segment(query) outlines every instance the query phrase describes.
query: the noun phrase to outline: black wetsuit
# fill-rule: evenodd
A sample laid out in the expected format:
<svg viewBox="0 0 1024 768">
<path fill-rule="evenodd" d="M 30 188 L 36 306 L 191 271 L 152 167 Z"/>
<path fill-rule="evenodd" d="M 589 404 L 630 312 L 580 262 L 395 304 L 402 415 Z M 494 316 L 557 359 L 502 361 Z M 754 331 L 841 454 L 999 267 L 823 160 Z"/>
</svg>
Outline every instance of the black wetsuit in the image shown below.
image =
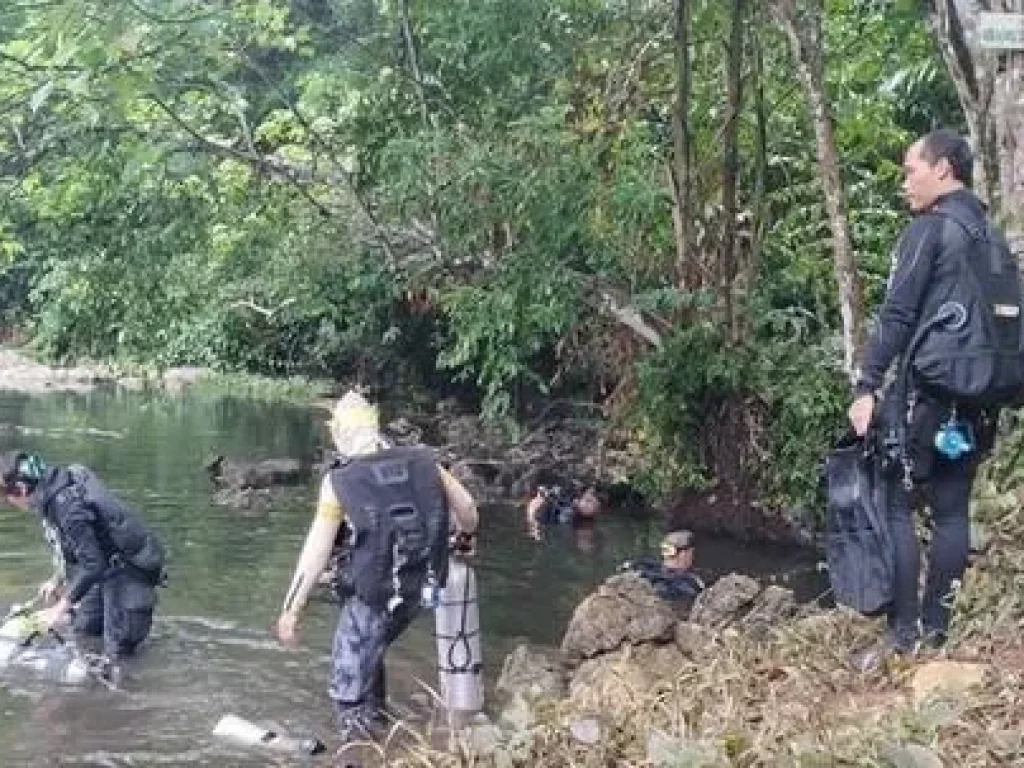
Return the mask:
<svg viewBox="0 0 1024 768">
<path fill-rule="evenodd" d="M 104 653 L 112 660 L 131 654 L 149 633 L 156 601 L 154 585 L 149 578 L 125 561 L 120 552 L 112 545 L 103 512 L 88 501 L 82 483 L 66 468 L 56 467 L 48 471 L 34 492 L 31 502 L 56 535 L 67 570 L 66 598 L 76 607 L 74 628 L 83 634 L 102 636 Z M 137 518 L 130 517 L 126 522 L 141 539 L 151 534 Z"/>
<path fill-rule="evenodd" d="M 915 467 L 920 491 L 929 503 L 934 529 L 923 603 L 918 592 L 920 557 L 914 514 L 918 498 L 905 488 L 901 472 L 889 478 L 888 513 L 895 550 L 895 598 L 888 614 L 899 647 L 909 648 L 918 638 L 920 618 L 925 633 L 942 636 L 948 631 L 952 584 L 961 578 L 967 564 L 969 536 L 968 501 L 979 458 L 992 445 L 992 414 L 959 410 L 956 418 L 973 423 L 979 449 L 959 460 L 949 461 L 934 449 L 934 437 L 940 423 L 951 414 L 951 404 L 919 391 L 912 392 L 917 401 L 908 431 L 906 449 Z M 941 234 L 945 217 L 933 208 L 919 214 L 907 225 L 895 250 L 887 292 L 875 330 L 866 346 L 863 369 L 856 386 L 857 395 L 879 391 L 890 365 L 905 352 L 923 319 L 922 310 L 932 288 L 959 279 L 960 271 L 955 250 L 943 247 Z M 985 228 L 985 210 L 979 199 L 965 189 L 942 196 L 935 205 L 955 206 L 959 213 Z M 883 430 L 891 428 L 907 413 L 907 400 L 891 386 L 879 407 L 878 422 Z"/>
</svg>

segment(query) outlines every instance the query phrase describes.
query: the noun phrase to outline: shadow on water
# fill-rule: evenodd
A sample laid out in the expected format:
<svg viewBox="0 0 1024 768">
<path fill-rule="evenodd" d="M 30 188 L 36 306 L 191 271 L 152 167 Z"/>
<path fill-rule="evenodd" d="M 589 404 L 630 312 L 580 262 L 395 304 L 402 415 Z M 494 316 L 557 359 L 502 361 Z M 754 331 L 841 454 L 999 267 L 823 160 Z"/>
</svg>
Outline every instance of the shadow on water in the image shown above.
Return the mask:
<svg viewBox="0 0 1024 768">
<path fill-rule="evenodd" d="M 299 650 L 285 650 L 269 634 L 311 515 L 316 483 L 299 489 L 266 512 L 247 516 L 211 503 L 211 489 L 201 465 L 213 453 L 250 457 L 293 456 L 310 460 L 325 438 L 318 413 L 282 404 L 102 391 L 33 397 L 0 392 L 0 451 L 23 446 L 56 463 L 79 461 L 92 466 L 112 488 L 137 504 L 170 544 L 172 585 L 162 592 L 153 634 L 131 667 L 125 692 L 60 690 L 19 680 L 0 680 L 0 766 L 269 765 L 275 758 L 243 752 L 212 738 L 211 731 L 221 715 L 232 713 L 294 732 L 316 732 L 330 741 L 333 713 L 326 693 L 330 644 L 336 607 L 326 600 L 313 600 L 306 611 Z M 520 641 L 556 646 L 575 605 L 624 560 L 655 552 L 662 530 L 652 517 L 607 516 L 591 529 L 556 529 L 538 543 L 525 535 L 520 509 L 497 505 L 484 508 L 477 566 L 487 677 L 493 682 L 505 655 Z M 820 588 L 812 554 L 704 539 L 698 549 L 696 566 L 709 578 L 732 569 L 791 583 L 800 598 L 812 599 Z M 19 510 L 0 512 L 0 605 L 25 599 L 48 574 L 49 558 L 37 523 Z M 390 694 L 401 702 L 436 681 L 432 616 L 422 615 L 389 655 Z"/>
</svg>

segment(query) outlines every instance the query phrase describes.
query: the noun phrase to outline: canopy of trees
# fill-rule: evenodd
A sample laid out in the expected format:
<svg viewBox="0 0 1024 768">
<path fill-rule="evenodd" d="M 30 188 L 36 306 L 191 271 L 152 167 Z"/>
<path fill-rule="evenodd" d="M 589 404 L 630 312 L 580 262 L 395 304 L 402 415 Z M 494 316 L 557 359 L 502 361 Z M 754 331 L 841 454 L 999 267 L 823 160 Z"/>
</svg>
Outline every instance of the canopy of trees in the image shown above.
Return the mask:
<svg viewBox="0 0 1024 768">
<path fill-rule="evenodd" d="M 652 483 L 758 478 L 761 492 L 791 498 L 813 487 L 812 462 L 838 424 L 865 309 L 879 298 L 894 237 L 905 219 L 898 198 L 900 156 L 910 138 L 938 124 L 967 128 L 957 82 L 950 77 L 931 24 L 956 6 L 865 0 L 710 1 L 469 0 L 6 0 L 0 17 L 0 323 L 27 333 L 44 354 L 61 359 L 85 356 L 268 372 L 364 376 L 401 373 L 414 381 L 467 380 L 492 416 L 509 415 L 531 394 L 561 392 L 601 399 L 634 432 L 637 448 L 657 457 Z"/>
</svg>

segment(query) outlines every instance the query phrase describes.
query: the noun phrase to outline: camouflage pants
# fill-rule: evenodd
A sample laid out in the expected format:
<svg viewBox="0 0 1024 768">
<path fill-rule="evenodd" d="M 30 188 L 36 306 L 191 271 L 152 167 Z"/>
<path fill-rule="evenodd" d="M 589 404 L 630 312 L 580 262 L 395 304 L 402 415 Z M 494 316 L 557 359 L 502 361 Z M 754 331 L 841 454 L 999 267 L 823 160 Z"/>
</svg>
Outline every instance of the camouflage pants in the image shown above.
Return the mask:
<svg viewBox="0 0 1024 768">
<path fill-rule="evenodd" d="M 332 677 L 329 692 L 338 709 L 340 729 L 343 741 L 372 737 L 384 713 L 386 698 L 384 666 L 385 652 L 392 642 L 405 631 L 419 610 L 419 601 L 404 601 L 391 613 L 386 608 L 374 609 L 353 595 L 344 602 L 334 638 L 332 658 Z"/>
<path fill-rule="evenodd" d="M 103 653 L 114 660 L 133 654 L 137 645 L 147 637 L 151 628 L 156 600 L 155 588 L 122 571 L 107 578 L 89 589 L 78 604 L 74 625 L 74 629 L 81 634 L 103 638 Z"/>
</svg>

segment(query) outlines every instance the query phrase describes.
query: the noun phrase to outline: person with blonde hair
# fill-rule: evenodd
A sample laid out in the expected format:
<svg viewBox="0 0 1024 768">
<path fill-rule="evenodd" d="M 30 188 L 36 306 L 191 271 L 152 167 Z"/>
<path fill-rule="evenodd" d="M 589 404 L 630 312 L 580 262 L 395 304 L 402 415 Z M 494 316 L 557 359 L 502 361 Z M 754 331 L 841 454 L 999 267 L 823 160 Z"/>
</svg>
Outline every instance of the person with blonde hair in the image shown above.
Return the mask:
<svg viewBox="0 0 1024 768">
<path fill-rule="evenodd" d="M 475 534 L 478 522 L 476 505 L 468 491 L 436 462 L 431 449 L 423 447 L 392 447 L 380 432 L 378 410 L 356 391 L 349 391 L 335 403 L 328 427 L 339 456 L 327 470 L 321 483 L 315 516 L 309 530 L 275 628 L 280 641 L 294 644 L 302 608 L 335 550 L 335 587 L 342 608 L 333 643 L 330 694 L 337 707 L 342 744 L 374 737 L 386 721 L 384 663 L 385 650 L 404 632 L 420 609 L 424 588 L 445 584 L 450 533 L 465 537 Z"/>
</svg>

